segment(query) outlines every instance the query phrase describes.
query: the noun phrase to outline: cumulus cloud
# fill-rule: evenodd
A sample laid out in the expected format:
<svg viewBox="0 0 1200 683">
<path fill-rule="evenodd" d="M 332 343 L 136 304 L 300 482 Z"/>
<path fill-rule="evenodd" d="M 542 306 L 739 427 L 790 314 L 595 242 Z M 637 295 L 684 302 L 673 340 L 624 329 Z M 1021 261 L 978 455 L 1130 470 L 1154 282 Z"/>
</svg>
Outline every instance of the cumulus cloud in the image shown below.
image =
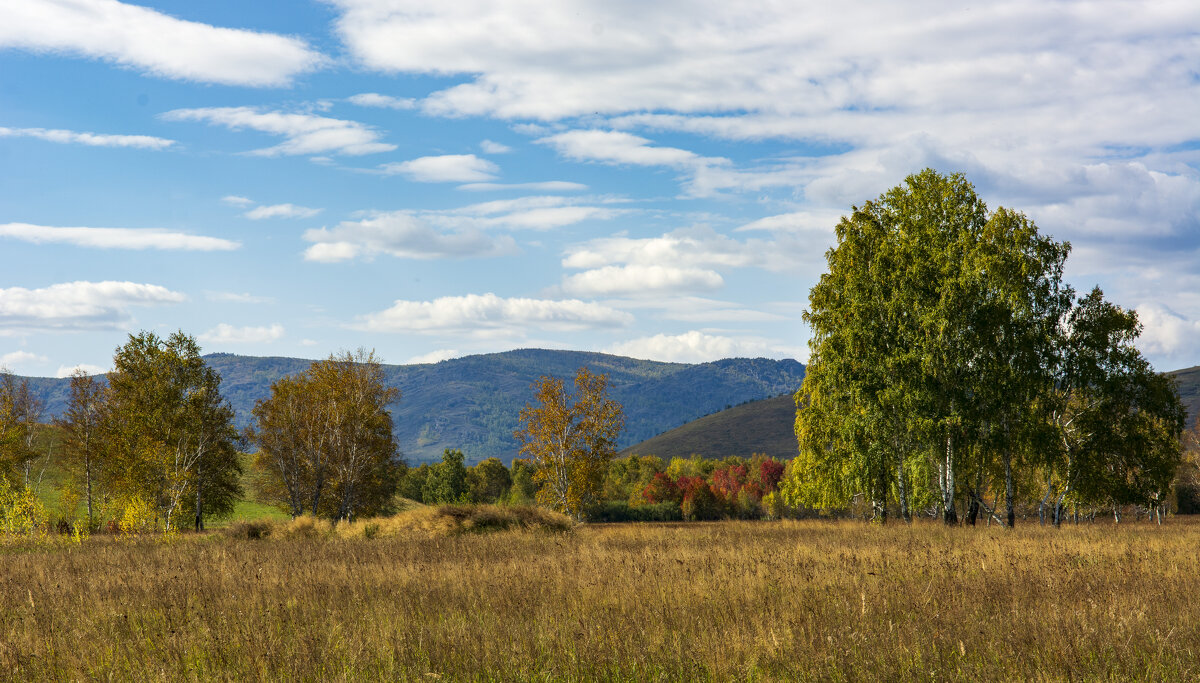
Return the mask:
<svg viewBox="0 0 1200 683">
<path fill-rule="evenodd" d="M 452 333 L 475 337 L 522 336 L 531 330 L 574 331 L 623 327 L 632 322 L 632 315 L 600 304 L 573 299 L 556 300 L 521 298 L 504 298 L 489 294 L 442 297 L 431 301 L 415 301 L 397 300 L 389 309 L 362 317 L 356 328 L 376 332 L 402 332 L 431 334 Z"/>
<path fill-rule="evenodd" d="M 409 98 L 400 98 L 374 93 L 362 93 L 347 98 L 348 102 L 360 106 L 378 108 L 386 108 L 400 110 L 412 109 L 416 107 L 416 100 Z"/>
<path fill-rule="evenodd" d="M 1136 307 L 1138 318 L 1143 327 L 1142 333 L 1137 342 L 1138 347 L 1146 354 L 1177 362 L 1181 358 L 1193 358 L 1200 349 L 1200 320 L 1192 320 L 1165 305 L 1154 303 L 1145 303 Z"/>
<path fill-rule="evenodd" d="M 778 243 L 761 240 L 737 240 L 721 234 L 710 228 L 703 226 L 677 230 L 657 237 L 635 238 L 619 236 L 596 239 L 568 248 L 562 261 L 564 267 L 574 269 L 595 269 L 618 263 L 647 266 L 670 264 L 676 268 L 755 267 L 783 270 L 793 266 L 795 262 L 790 253 Z"/>
<path fill-rule="evenodd" d="M 145 7 L 109 0 L 76 0 L 49 2 L 42 0 L 6 0 L 0 7 L 0 46 L 36 52 L 59 53 L 103 60 L 165 78 L 243 86 L 286 86 L 298 75 L 318 68 L 326 60 L 300 39 L 255 31 L 217 27 L 202 23 L 181 20 Z"/>
<path fill-rule="evenodd" d="M 223 126 L 235 131 L 252 130 L 283 137 L 284 141 L 277 145 L 252 151 L 252 155 L 263 156 L 334 154 L 353 156 L 391 151 L 396 148 L 394 144 L 379 142 L 381 135 L 377 130 L 358 122 L 325 117 L 309 113 L 290 113 L 250 107 L 209 107 L 171 110 L 161 115 L 167 121 L 196 121 Z"/>
<path fill-rule="evenodd" d="M 162 150 L 174 145 L 175 141 L 157 137 L 142 135 L 125 135 L 103 134 L 56 129 L 32 128 L 16 128 L 0 127 L 0 137 L 29 137 L 64 144 L 80 144 L 88 146 L 149 149 L 154 150 Z"/>
<path fill-rule="evenodd" d="M 60 365 L 55 374 L 55 378 L 63 379 L 73 376 L 76 372 L 81 371 L 93 376 L 107 373 L 109 369 L 104 367 L 91 364 L 82 363 L 71 366 L 65 365 Z"/>
<path fill-rule="evenodd" d="M 451 155 L 427 156 L 403 162 L 388 163 L 381 166 L 382 172 L 390 175 L 395 174 L 402 175 L 410 180 L 429 183 L 452 182 L 468 183 L 488 181 L 496 177 L 499 169 L 494 163 L 471 154 L 465 155 Z"/>
<path fill-rule="evenodd" d="M 12 369 L 14 367 L 23 365 L 27 363 L 44 363 L 49 359 L 45 356 L 22 350 L 20 350 L 0 355 L 0 368 Z"/>
<path fill-rule="evenodd" d="M 315 216 L 324 209 L 312 208 L 286 203 L 274 205 L 260 206 L 245 213 L 245 217 L 254 220 L 259 220 L 269 218 L 307 218 Z"/>
<path fill-rule="evenodd" d="M 254 200 L 246 197 L 234 195 L 229 195 L 222 197 L 221 201 L 226 204 L 239 207 L 245 207 L 255 204 Z"/>
<path fill-rule="evenodd" d="M 511 152 L 512 148 L 504 144 L 485 139 L 480 143 L 480 147 L 483 152 L 489 154 L 502 154 Z"/>
<path fill-rule="evenodd" d="M 77 281 L 57 284 L 38 289 L 15 287 L 0 290 L 0 328 L 57 331 L 88 330 L 118 330 L 127 327 L 132 321 L 129 309 L 133 307 L 179 303 L 185 300 L 185 295 L 157 285 L 115 281 L 90 282 Z"/>
<path fill-rule="evenodd" d="M 455 349 L 438 349 L 428 353 L 414 356 L 406 361 L 407 364 L 431 364 L 459 357 L 463 354 Z"/>
<path fill-rule="evenodd" d="M 21 223 L 0 224 L 0 236 L 38 244 L 51 243 L 70 244 L 76 246 L 107 249 L 143 249 L 205 251 L 226 251 L 238 249 L 241 245 L 237 242 L 218 238 L 175 232 L 159 229 L 72 227 L 43 226 Z"/>
<path fill-rule="evenodd" d="M 605 352 L 626 356 L 670 362 L 699 363 L 734 357 L 798 358 L 800 349 L 780 344 L 771 340 L 754 337 L 733 337 L 709 334 L 694 330 L 678 335 L 661 334 L 631 340 L 609 346 Z"/>
<path fill-rule="evenodd" d="M 324 228 L 305 231 L 303 239 L 314 244 L 305 251 L 305 260 L 324 262 L 336 262 L 385 254 L 401 258 L 425 259 L 481 257 L 501 255 L 515 250 L 515 243 L 511 237 L 489 235 L 477 229 L 442 230 L 421 217 L 407 212 L 390 212 L 357 221 L 344 221 L 332 229 Z"/>
<path fill-rule="evenodd" d="M 725 283 L 720 274 L 712 270 L 655 265 L 624 265 L 620 266 L 608 266 L 579 273 L 564 278 L 563 290 L 571 294 L 594 297 L 615 296 L 658 296 L 676 293 L 719 289 Z"/>
<path fill-rule="evenodd" d="M 225 322 L 197 336 L 200 341 L 211 344 L 253 344 L 274 342 L 284 336 L 284 326 L 277 324 L 266 326 L 252 326 L 236 327 Z"/>
</svg>

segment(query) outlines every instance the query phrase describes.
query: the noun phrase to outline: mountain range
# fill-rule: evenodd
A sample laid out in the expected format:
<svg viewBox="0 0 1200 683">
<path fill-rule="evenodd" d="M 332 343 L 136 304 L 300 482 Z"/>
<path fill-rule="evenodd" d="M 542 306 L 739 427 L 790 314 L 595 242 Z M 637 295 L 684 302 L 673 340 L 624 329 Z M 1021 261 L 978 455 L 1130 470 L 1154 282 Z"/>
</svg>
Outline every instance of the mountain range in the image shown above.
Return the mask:
<svg viewBox="0 0 1200 683">
<path fill-rule="evenodd" d="M 400 400 L 391 407 L 398 444 L 404 457 L 412 464 L 440 459 L 443 448 L 462 448 L 469 464 L 493 456 L 506 461 L 517 455 L 518 446 L 511 434 L 517 427 L 519 410 L 534 399 L 532 385 L 542 375 L 558 377 L 569 383 L 580 366 L 608 375 L 610 396 L 624 405 L 625 427 L 618 446 L 627 447 L 704 416 L 741 403 L 797 391 L 804 376 L 804 365 L 792 360 L 734 358 L 699 364 L 666 363 L 598 353 L 534 349 L 524 349 L 500 353 L 468 356 L 432 364 L 384 365 L 386 382 L 402 391 Z M 269 395 L 271 383 L 284 376 L 304 371 L 313 361 L 294 358 L 209 354 L 204 360 L 222 376 L 222 394 L 231 402 L 239 426 L 248 425 L 255 402 Z M 61 414 L 66 406 L 70 379 L 26 378 L 45 406 L 45 419 Z"/>
</svg>

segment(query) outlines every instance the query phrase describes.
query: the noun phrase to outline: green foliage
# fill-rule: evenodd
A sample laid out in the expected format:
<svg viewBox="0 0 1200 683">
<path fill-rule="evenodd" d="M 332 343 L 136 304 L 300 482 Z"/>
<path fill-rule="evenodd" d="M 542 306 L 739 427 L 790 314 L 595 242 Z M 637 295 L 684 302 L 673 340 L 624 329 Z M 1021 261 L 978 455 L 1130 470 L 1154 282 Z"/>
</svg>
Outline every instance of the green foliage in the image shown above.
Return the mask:
<svg viewBox="0 0 1200 683">
<path fill-rule="evenodd" d="M 165 531 L 173 531 L 190 518 L 196 529 L 202 528 L 204 518 L 228 515 L 241 494 L 241 464 L 236 446 L 239 436 L 233 424 L 233 411 L 220 392 L 221 377 L 206 364 L 194 339 L 178 331 L 164 340 L 149 332 L 141 332 L 117 349 L 103 413 L 106 456 L 105 485 L 118 500 L 143 502 L 161 520 Z"/>
<path fill-rule="evenodd" d="M 464 465 L 464 454 L 459 450 L 445 449 L 441 463 L 436 465 L 431 468 L 423 486 L 421 500 L 427 504 L 437 504 L 466 502 L 468 491 L 467 471 Z"/>
<path fill-rule="evenodd" d="M 683 514 L 679 503 L 671 501 L 634 506 L 624 501 L 606 501 L 590 508 L 586 514 L 587 521 L 597 523 L 638 522 L 666 522 L 683 520 Z"/>
<path fill-rule="evenodd" d="M 860 495 L 871 504 L 875 519 L 886 520 L 889 499 L 896 500 L 906 518 L 912 504 L 935 503 L 946 522 L 956 522 L 958 502 L 965 500 L 972 523 L 988 490 L 1004 493 L 1008 525 L 1013 523 L 1016 497 L 1033 493 L 1041 480 L 1049 495 L 1069 491 L 1078 499 L 1155 504 L 1163 500 L 1177 457 L 1183 411 L 1168 382 L 1153 373 L 1132 344 L 1138 333 L 1136 316 L 1104 302 L 1098 290 L 1073 305 L 1073 291 L 1061 279 L 1069 245 L 1044 237 L 1025 215 L 1003 208 L 991 213 L 962 175 L 943 176 L 927 169 L 854 211 L 837 225 L 837 245 L 827 253 L 829 269 L 810 293 L 810 308 L 803 316 L 812 329 L 810 361 L 797 402 L 796 435 L 801 449 L 782 492 L 790 504 L 841 508 Z M 1094 427 L 1075 435 L 1084 422 Z"/>
<path fill-rule="evenodd" d="M 487 458 L 467 471 L 467 485 L 471 502 L 478 503 L 497 503 L 508 493 L 512 485 L 512 478 L 508 470 L 498 458 Z"/>
</svg>

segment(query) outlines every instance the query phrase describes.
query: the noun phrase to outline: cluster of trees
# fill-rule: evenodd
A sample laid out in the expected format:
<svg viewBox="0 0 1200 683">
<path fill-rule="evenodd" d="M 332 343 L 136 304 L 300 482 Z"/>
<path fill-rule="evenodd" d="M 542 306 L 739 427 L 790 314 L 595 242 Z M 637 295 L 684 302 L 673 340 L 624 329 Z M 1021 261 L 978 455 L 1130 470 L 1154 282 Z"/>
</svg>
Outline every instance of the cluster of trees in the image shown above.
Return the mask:
<svg viewBox="0 0 1200 683">
<path fill-rule="evenodd" d="M 1070 245 L 1044 236 L 1025 215 L 1003 208 L 990 213 L 964 177 L 926 170 L 859 208 L 837 225 L 837 245 L 827 253 L 829 269 L 810 293 L 810 307 L 803 317 L 812 330 L 807 374 L 797 399 L 796 429 L 800 450 L 783 490 L 790 503 L 818 507 L 843 507 L 860 495 L 871 502 L 876 520 L 885 521 L 891 503 L 906 520 L 914 510 L 934 510 L 952 524 L 963 514 L 972 525 L 981 513 L 1012 526 L 1017 499 L 1038 500 L 1042 516 L 1059 524 L 1066 505 L 1159 507 L 1166 499 L 1179 459 L 1184 412 L 1171 379 L 1155 373 L 1133 344 L 1141 330 L 1136 315 L 1105 300 L 1099 288 L 1079 297 L 1061 278 Z"/>
<path fill-rule="evenodd" d="M 385 385 L 382 365 L 374 353 L 360 349 L 313 363 L 307 371 L 275 381 L 269 397 L 259 401 L 253 410 L 254 423 L 247 430 L 247 439 L 258 447 L 254 465 L 267 476 L 260 479 L 260 498 L 281 505 L 293 516 L 309 514 L 340 520 L 389 513 L 404 465 L 395 442 L 388 406 L 399 398 L 399 390 Z"/>
<path fill-rule="evenodd" d="M 699 457 L 664 459 L 654 456 L 631 455 L 604 461 L 597 489 L 590 494 L 591 504 L 580 512 L 580 518 L 608 521 L 648 519 L 658 520 L 780 517 L 788 512 L 777 492 L 787 466 L 784 462 L 762 455 L 745 458 L 735 456 L 719 460 Z M 537 466 L 527 458 L 514 458 L 509 468 L 496 458 L 489 458 L 471 467 L 465 466 L 463 452 L 446 448 L 441 462 L 409 468 L 401 478 L 398 490 L 400 496 L 428 504 L 452 503 L 527 504 L 535 502 L 541 485 L 536 481 Z"/>
<path fill-rule="evenodd" d="M 113 369 L 103 381 L 79 371 L 72 377 L 66 410 L 53 424 L 57 468 L 65 475 L 60 497 L 65 519 L 79 506 L 85 510 L 87 527 L 92 530 L 104 524 L 173 530 L 189 525 L 202 530 L 205 520 L 229 515 L 242 496 L 243 450 L 248 442 L 258 446 L 254 459 L 260 498 L 297 515 L 308 513 L 338 519 L 389 512 L 405 465 L 398 455 L 387 406 L 398 398 L 398 390 L 385 386 L 381 366 L 373 352 L 346 352 L 312 364 L 308 371 L 276 381 L 269 396 L 255 405 L 253 425 L 243 434 L 235 428 L 233 411 L 220 392 L 220 376 L 206 364 L 194 339 L 180 331 L 165 339 L 147 331 L 134 335 L 114 354 Z M 46 430 L 36 422 L 42 411 L 26 385 L 7 374 L 0 378 L 0 481 L 10 490 L 30 487 L 30 470 L 36 458 L 35 435 Z"/>
<path fill-rule="evenodd" d="M 67 509 L 83 502 L 89 528 L 96 528 L 102 519 L 115 520 L 137 509 L 169 531 L 190 524 L 202 529 L 204 518 L 228 514 L 240 496 L 241 467 L 237 445 L 240 439 L 233 425 L 233 411 L 219 393 L 220 377 L 205 364 L 193 339 L 179 332 L 165 339 L 144 331 L 117 350 L 107 382 L 101 382 L 81 371 L 72 376 L 67 411 L 55 421 L 60 442 L 58 464 L 66 477 L 62 494 Z M 20 481 L 27 488 L 30 484 L 30 470 L 38 455 L 31 446 L 42 427 L 36 424 L 41 408 L 29 395 L 28 385 L 6 375 L 0 389 L 1 476 L 9 486 Z"/>
</svg>

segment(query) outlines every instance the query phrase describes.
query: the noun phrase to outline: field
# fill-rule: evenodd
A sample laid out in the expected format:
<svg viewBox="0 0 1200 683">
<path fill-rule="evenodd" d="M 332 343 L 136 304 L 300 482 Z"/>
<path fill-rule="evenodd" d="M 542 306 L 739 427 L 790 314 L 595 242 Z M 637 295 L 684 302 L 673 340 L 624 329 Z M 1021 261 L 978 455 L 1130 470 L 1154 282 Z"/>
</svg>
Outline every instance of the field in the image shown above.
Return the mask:
<svg viewBox="0 0 1200 683">
<path fill-rule="evenodd" d="M 171 542 L 95 536 L 76 547 L 0 549 L 0 678 L 15 679 L 601 680 L 1196 680 L 1200 675 L 1199 524 L 1173 517 L 1161 527 L 1140 523 L 1082 525 L 1053 529 L 944 528 L 934 523 L 878 528 L 855 522 L 729 522 L 692 524 L 583 526 L 570 533 L 503 532 L 484 535 L 235 539 L 227 532 L 185 536 Z"/>
</svg>

